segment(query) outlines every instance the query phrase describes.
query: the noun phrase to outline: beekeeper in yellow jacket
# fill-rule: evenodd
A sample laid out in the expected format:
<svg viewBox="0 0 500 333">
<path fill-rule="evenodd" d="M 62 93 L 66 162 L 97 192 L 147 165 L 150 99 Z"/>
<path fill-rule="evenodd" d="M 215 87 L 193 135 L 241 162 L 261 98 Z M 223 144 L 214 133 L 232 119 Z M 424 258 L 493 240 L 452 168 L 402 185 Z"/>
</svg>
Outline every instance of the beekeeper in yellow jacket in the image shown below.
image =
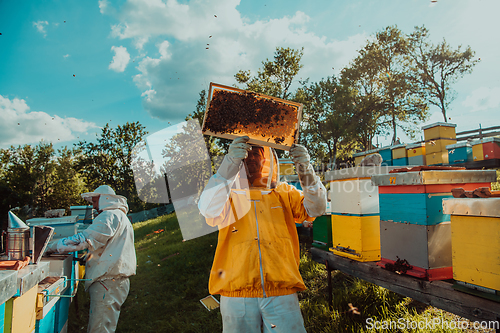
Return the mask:
<svg viewBox="0 0 500 333">
<path fill-rule="evenodd" d="M 209 225 L 219 227 L 219 238 L 210 277 L 209 288 L 210 294 L 221 294 L 221 310 L 224 332 L 261 332 L 262 325 L 265 332 L 305 332 L 303 321 L 296 292 L 306 289 L 299 272 L 299 242 L 295 222 L 322 215 L 326 207 L 326 190 L 312 168 L 307 151 L 302 145 L 293 145 L 289 153 L 296 167 L 303 191 L 298 190 L 293 186 L 279 182 L 278 161 L 275 151 L 268 147 L 252 146 L 248 143 L 249 137 L 240 137 L 233 141 L 217 173 L 212 176 L 202 194 L 198 205 L 201 213 L 206 217 Z"/>
<path fill-rule="evenodd" d="M 52 242 L 45 253 L 65 253 L 87 249 L 89 254 L 85 267 L 85 278 L 89 279 L 85 284 L 85 289 L 89 292 L 90 298 L 89 323 L 87 332 L 106 333 L 115 332 L 120 313 L 120 309 L 128 295 L 130 286 L 129 277 L 136 274 L 136 256 L 134 244 L 134 235 L 133 228 L 127 216 L 128 206 L 126 198 L 115 194 L 114 190 L 108 185 L 101 185 L 95 191 L 82 194 L 83 198 L 93 204 L 94 209 L 98 210 L 99 214 L 87 229 L 75 235 Z"/>
</svg>

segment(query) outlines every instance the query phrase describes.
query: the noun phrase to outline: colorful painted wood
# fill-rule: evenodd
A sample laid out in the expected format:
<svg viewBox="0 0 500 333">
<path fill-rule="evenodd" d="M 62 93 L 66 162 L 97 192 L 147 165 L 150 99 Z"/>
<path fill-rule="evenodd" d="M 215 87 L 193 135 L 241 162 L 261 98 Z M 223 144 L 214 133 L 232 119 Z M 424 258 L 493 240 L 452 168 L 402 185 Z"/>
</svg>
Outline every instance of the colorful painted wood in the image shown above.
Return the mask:
<svg viewBox="0 0 500 333">
<path fill-rule="evenodd" d="M 451 220 L 453 268 L 453 279 L 472 285 L 487 288 L 486 292 L 500 295 L 500 198 L 456 198 L 443 200 L 443 208 L 446 214 L 451 214 Z"/>
<path fill-rule="evenodd" d="M 312 246 L 328 251 L 328 250 L 332 245 L 332 223 L 330 215 L 323 215 L 315 218 L 313 225 L 313 239 Z"/>
<path fill-rule="evenodd" d="M 437 122 L 422 127 L 424 134 L 425 141 L 443 138 L 444 139 L 456 139 L 456 134 L 455 127 L 456 129 L 456 124 L 445 123 L 441 122 Z"/>
<path fill-rule="evenodd" d="M 434 225 L 420 225 L 385 221 L 381 220 L 380 225 L 381 259 L 377 265 L 404 274 L 428 280 L 439 280 L 450 279 L 453 277 L 452 268 L 451 245 L 451 226 L 450 222 L 444 222 Z"/>
<path fill-rule="evenodd" d="M 403 158 L 393 159 L 392 161 L 392 165 L 395 166 L 405 166 L 409 165 L 407 156 Z"/>
<path fill-rule="evenodd" d="M 365 216 L 345 215 L 340 215 L 332 214 L 331 218 L 333 238 L 332 239 L 333 245 L 330 249 L 334 254 L 363 262 L 370 261 L 376 261 L 380 260 L 380 227 L 379 222 L 380 220 L 378 215 Z"/>
<path fill-rule="evenodd" d="M 449 164 L 455 164 L 468 162 L 473 160 L 472 153 L 472 147 L 470 143 L 464 142 L 458 142 L 460 143 L 452 144 L 445 147 L 448 151 L 448 156 Z"/>
<path fill-rule="evenodd" d="M 444 152 L 439 152 L 426 155 L 426 165 L 432 166 L 433 165 L 440 166 L 438 165 L 448 164 L 449 160 L 448 159 L 448 152 L 446 151 L 442 151 Z"/>
</svg>

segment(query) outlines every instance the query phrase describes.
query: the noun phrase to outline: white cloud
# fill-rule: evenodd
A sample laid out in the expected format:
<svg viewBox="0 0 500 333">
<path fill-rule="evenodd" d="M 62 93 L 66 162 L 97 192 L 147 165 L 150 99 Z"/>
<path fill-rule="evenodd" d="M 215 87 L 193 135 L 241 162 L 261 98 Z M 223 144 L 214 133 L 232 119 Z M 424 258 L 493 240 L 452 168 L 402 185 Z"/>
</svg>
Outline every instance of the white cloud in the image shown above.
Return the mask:
<svg viewBox="0 0 500 333">
<path fill-rule="evenodd" d="M 308 31 L 308 25 L 312 19 L 304 12 L 298 11 L 293 15 L 274 19 L 258 20 L 251 23 L 247 18 L 242 18 L 237 8 L 239 0 L 194 0 L 186 4 L 173 0 L 164 1 L 156 0 L 129 0 L 118 12 L 119 22 L 111 27 L 111 36 L 121 39 L 129 39 L 139 52 L 151 41 L 156 42 L 156 52 L 140 57 L 136 69 L 140 72 L 132 78 L 142 92 L 143 106 L 152 116 L 164 119 L 183 119 L 192 109 L 200 91 L 207 88 L 210 81 L 230 85 L 235 83 L 234 74 L 240 70 L 251 70 L 255 75 L 263 60 L 273 58 L 276 47 L 304 48 L 303 63 L 309 64 L 299 74 L 297 78 L 316 80 L 340 71 L 355 55 L 357 50 L 365 43 L 367 36 L 363 34 L 356 34 L 345 40 L 331 40 Z"/>
<path fill-rule="evenodd" d="M 117 47 L 112 45 L 111 50 L 115 52 L 113 59 L 108 68 L 113 70 L 117 72 L 123 72 L 128 64 L 130 60 L 130 54 L 128 53 L 126 48 L 122 46 Z"/>
<path fill-rule="evenodd" d="M 64 54 L 66 55 L 63 55 L 64 60 L 65 59 L 71 56 L 68 54 Z"/>
<path fill-rule="evenodd" d="M 49 24 L 48 21 L 36 21 L 38 22 L 33 22 L 33 26 L 36 27 L 37 31 L 42 34 L 45 38 L 47 34 L 46 35 L 45 27 Z"/>
<path fill-rule="evenodd" d="M 99 5 L 100 11 L 103 15 L 105 13 L 109 5 L 109 2 L 106 0 L 99 0 Z"/>
<path fill-rule="evenodd" d="M 498 108 L 500 104 L 500 87 L 483 87 L 476 89 L 469 95 L 466 98 L 462 103 L 463 106 L 470 108 L 470 112 L 474 112 L 486 110 L 496 108 Z"/>
<path fill-rule="evenodd" d="M 16 98 L 11 100 L 0 95 L 0 146 L 5 148 L 11 145 L 35 144 L 42 140 L 49 142 L 59 143 L 67 141 L 75 140 L 78 134 L 84 134 L 91 129 L 97 128 L 96 124 L 79 119 L 70 117 L 63 118 L 56 115 L 52 116 L 44 112 L 38 111 L 31 111 L 25 100 Z"/>
</svg>

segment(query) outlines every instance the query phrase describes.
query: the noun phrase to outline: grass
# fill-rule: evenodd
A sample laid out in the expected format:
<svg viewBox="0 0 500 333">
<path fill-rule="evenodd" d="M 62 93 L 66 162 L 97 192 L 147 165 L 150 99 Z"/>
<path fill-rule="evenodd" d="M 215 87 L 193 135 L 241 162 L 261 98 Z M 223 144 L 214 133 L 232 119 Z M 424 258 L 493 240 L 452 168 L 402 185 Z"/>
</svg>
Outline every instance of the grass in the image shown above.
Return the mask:
<svg viewBox="0 0 500 333">
<path fill-rule="evenodd" d="M 222 321 L 219 309 L 208 312 L 198 300 L 208 295 L 208 279 L 217 242 L 217 233 L 184 242 L 174 213 L 139 223 L 134 224 L 136 249 L 138 264 L 136 276 L 131 277 L 131 289 L 128 297 L 122 308 L 117 332 L 222 332 Z M 307 332 L 430 332 L 426 329 L 375 329 L 374 325 L 367 327 L 367 320 L 397 324 L 398 320 L 411 323 L 439 320 L 444 325 L 439 325 L 431 332 L 463 332 L 459 329 L 447 328 L 455 322 L 465 320 L 452 314 L 413 301 L 383 288 L 336 271 L 333 272 L 333 310 L 328 309 L 327 274 L 324 266 L 311 260 L 306 245 L 302 250 L 300 270 L 308 289 L 298 294 Z M 76 301 L 71 304 L 68 332 L 86 332 L 89 303 L 88 295 L 80 285 Z M 351 311 L 352 307 L 357 308 L 358 315 Z M 486 330 L 478 332 L 494 332 Z"/>
</svg>

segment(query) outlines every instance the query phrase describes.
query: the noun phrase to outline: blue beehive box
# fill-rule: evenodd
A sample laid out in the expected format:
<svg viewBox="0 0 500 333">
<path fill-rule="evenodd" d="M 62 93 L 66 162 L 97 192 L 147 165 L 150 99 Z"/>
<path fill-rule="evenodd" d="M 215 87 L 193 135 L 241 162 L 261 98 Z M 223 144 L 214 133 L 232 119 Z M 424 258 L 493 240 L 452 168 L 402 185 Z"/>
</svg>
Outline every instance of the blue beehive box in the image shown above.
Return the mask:
<svg viewBox="0 0 500 333">
<path fill-rule="evenodd" d="M 449 145 L 445 146 L 448 151 L 449 164 L 453 164 L 464 163 L 469 161 L 473 161 L 472 147 L 470 143 L 464 142 Z"/>
<path fill-rule="evenodd" d="M 408 158 L 406 157 L 402 158 L 394 159 L 392 161 L 392 166 L 407 166 L 408 164 Z"/>
<path fill-rule="evenodd" d="M 382 157 L 383 160 L 382 165 L 385 166 L 392 166 L 392 147 L 390 146 L 386 146 L 388 147 L 382 147 L 378 152 Z"/>
</svg>

